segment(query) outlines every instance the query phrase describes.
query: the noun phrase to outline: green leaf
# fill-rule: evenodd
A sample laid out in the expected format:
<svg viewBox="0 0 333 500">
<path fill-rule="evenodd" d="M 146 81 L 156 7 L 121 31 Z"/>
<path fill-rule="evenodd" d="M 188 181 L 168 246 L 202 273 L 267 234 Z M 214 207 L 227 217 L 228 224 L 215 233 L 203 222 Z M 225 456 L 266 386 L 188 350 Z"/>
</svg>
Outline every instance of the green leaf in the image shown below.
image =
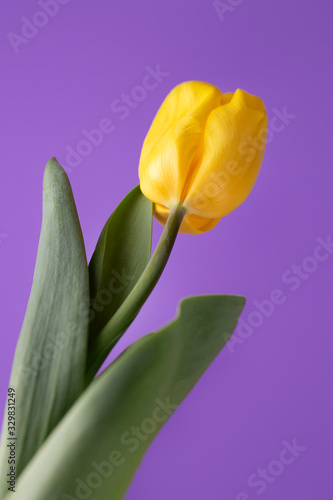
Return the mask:
<svg viewBox="0 0 333 500">
<path fill-rule="evenodd" d="M 88 498 L 92 500 L 118 500 L 122 499 L 146 450 L 156 434 L 173 411 L 184 399 L 226 343 L 234 329 L 246 301 L 242 296 L 204 296 L 189 298 L 181 302 L 178 318 L 158 332 L 147 335 L 134 343 L 93 382 L 68 413 L 23 474 L 14 500 L 73 500 L 79 498 Z M 133 437 L 133 427 L 140 427 L 145 441 Z"/>
<path fill-rule="evenodd" d="M 9 386 L 15 389 L 16 409 L 16 475 L 19 475 L 36 451 L 84 389 L 84 376 L 88 337 L 88 309 L 89 295 L 88 270 L 83 239 L 71 188 L 65 172 L 53 157 L 46 165 L 43 188 L 43 219 L 37 258 L 32 287 L 26 313 L 17 346 Z M 5 413 L 0 464 L 1 476 L 0 497 L 7 489 L 8 457 L 7 438 L 7 417 Z"/>
<path fill-rule="evenodd" d="M 138 281 L 150 258 L 152 233 L 152 203 L 142 194 L 138 185 L 127 195 L 112 214 L 105 225 L 98 241 L 96 248 L 89 265 L 90 289 L 92 304 L 90 315 L 90 337 L 94 338 L 98 334 L 124 301 Z"/>
</svg>

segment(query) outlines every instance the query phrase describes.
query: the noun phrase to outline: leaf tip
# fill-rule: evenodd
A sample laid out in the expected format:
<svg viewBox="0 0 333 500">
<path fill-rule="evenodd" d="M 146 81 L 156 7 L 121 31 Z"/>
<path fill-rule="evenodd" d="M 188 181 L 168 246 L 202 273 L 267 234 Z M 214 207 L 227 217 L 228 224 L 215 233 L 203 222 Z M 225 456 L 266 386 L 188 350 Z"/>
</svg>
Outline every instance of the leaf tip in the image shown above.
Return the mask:
<svg viewBox="0 0 333 500">
<path fill-rule="evenodd" d="M 65 185 L 69 183 L 68 177 L 65 171 L 61 165 L 60 165 L 55 157 L 52 157 L 47 163 L 45 168 L 44 175 L 44 188 L 53 185 L 54 182 L 59 182 Z"/>
</svg>

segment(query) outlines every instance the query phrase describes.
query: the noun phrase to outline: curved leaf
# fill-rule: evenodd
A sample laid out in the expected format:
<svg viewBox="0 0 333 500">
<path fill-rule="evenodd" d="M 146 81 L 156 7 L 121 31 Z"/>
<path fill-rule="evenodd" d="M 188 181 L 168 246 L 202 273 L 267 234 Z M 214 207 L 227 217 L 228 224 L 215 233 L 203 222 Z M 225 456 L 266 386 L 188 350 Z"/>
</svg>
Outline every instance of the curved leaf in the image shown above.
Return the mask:
<svg viewBox="0 0 333 500">
<path fill-rule="evenodd" d="M 158 332 L 147 335 L 134 343 L 91 384 L 69 412 L 35 457 L 22 476 L 14 500 L 73 500 L 79 498 L 88 498 L 92 500 L 118 500 L 122 499 L 146 450 L 156 434 L 174 410 L 184 399 L 226 343 L 234 329 L 245 302 L 242 296 L 204 296 L 189 298 L 181 302 L 178 318 Z M 144 437 L 138 439 L 137 431 Z"/>
<path fill-rule="evenodd" d="M 90 289 L 92 307 L 90 311 L 90 337 L 96 336 L 110 319 L 129 294 L 140 277 L 150 258 L 152 231 L 152 203 L 142 194 L 138 185 L 126 196 L 109 218 L 103 229 L 89 265 Z"/>
</svg>

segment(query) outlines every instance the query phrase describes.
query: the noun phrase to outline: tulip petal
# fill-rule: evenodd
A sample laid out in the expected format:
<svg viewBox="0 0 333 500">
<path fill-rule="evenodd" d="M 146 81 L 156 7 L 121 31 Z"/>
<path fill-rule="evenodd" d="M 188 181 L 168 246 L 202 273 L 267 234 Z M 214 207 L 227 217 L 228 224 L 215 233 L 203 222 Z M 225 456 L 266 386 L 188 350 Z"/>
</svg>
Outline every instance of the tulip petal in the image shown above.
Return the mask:
<svg viewBox="0 0 333 500">
<path fill-rule="evenodd" d="M 187 214 L 184 218 L 179 231 L 180 233 L 191 234 L 200 234 L 208 231 L 217 225 L 220 219 L 211 219 L 200 217 L 195 215 Z M 166 222 L 169 215 L 169 209 L 161 205 L 155 203 L 154 208 L 154 215 L 156 219 L 160 224 L 165 225 Z"/>
<path fill-rule="evenodd" d="M 244 201 L 252 189 L 260 169 L 264 153 L 267 128 L 267 118 L 262 100 L 238 89 L 233 95 L 230 102 L 212 110 L 207 120 L 204 135 L 204 144 L 201 162 L 195 166 L 195 171 L 187 188 L 187 194 L 183 203 L 189 213 L 209 218 L 220 218 L 228 214 Z"/>
<path fill-rule="evenodd" d="M 218 88 L 204 82 L 186 82 L 177 86 L 171 91 L 162 104 L 152 124 L 144 142 L 141 154 L 139 170 L 140 184 L 143 194 L 152 201 L 170 208 L 173 204 L 181 202 L 186 194 L 186 186 L 188 182 L 188 177 L 193 171 L 192 164 L 197 163 L 202 151 L 206 121 L 211 111 L 225 102 L 225 98 Z"/>
</svg>

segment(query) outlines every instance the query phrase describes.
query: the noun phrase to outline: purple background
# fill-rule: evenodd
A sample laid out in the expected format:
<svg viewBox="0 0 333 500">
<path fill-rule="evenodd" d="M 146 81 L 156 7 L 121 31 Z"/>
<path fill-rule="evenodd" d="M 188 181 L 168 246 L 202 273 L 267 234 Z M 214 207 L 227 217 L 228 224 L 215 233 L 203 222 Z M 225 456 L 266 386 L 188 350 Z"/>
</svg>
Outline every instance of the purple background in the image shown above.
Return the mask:
<svg viewBox="0 0 333 500">
<path fill-rule="evenodd" d="M 7 36 L 9 32 L 21 34 L 24 16 L 31 20 L 40 8 L 35 0 L 2 1 L 0 9 L 1 57 L 1 173 L 0 198 L 1 408 L 2 412 L 11 363 L 29 295 L 40 230 L 43 168 L 53 154 L 66 166 L 66 145 L 75 148 L 83 138 L 82 129 L 93 130 L 103 118 L 111 118 L 115 128 L 69 173 L 90 258 L 102 226 L 115 206 L 138 181 L 137 170 L 141 146 L 154 114 L 168 91 L 183 80 L 198 79 L 213 83 L 226 93 L 239 87 L 263 97 L 270 118 L 276 109 L 293 115 L 280 132 L 273 132 L 255 189 L 246 202 L 210 232 L 200 236 L 180 235 L 166 271 L 148 302 L 116 350 L 116 354 L 135 339 L 172 319 L 178 302 L 184 296 L 206 293 L 238 293 L 248 297 L 243 317 L 245 321 L 256 308 L 253 302 L 267 300 L 274 289 L 282 289 L 285 299 L 242 344 L 235 345 L 233 354 L 227 346 L 153 443 L 127 495 L 126 499 L 181 499 L 240 500 L 260 498 L 270 499 L 332 500 L 332 323 L 332 278 L 333 254 L 316 265 L 313 259 L 318 237 L 325 239 L 332 234 L 332 72 L 329 57 L 332 44 L 332 5 L 325 0 L 309 1 L 225 0 L 229 7 L 222 20 L 211 1 L 197 0 L 139 1 L 72 1 L 58 7 L 60 11 L 15 51 Z M 306 449 L 270 483 L 262 494 L 247 484 L 249 476 L 270 463 L 279 458 L 285 440 L 291 443 L 294 438 Z M 142 83 L 148 65 L 169 74 L 123 119 L 109 107 L 113 101 Z M 297 291 L 290 290 L 297 281 L 288 283 L 294 263 L 312 270 L 299 278 Z M 156 222 L 154 242 L 161 229 Z"/>
</svg>

